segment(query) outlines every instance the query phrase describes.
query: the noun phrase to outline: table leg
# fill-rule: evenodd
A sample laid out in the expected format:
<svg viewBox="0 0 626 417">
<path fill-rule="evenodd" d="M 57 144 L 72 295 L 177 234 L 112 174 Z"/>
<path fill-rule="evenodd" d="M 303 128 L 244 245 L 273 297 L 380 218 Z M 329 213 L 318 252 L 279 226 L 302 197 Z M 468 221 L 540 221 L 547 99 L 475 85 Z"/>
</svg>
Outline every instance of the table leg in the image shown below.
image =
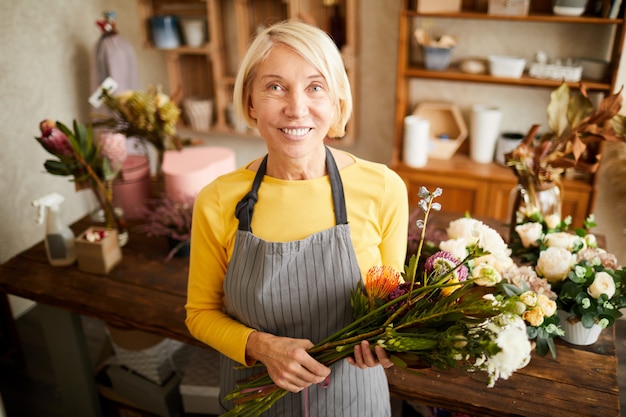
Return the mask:
<svg viewBox="0 0 626 417">
<path fill-rule="evenodd" d="M 102 413 L 94 377 L 94 373 L 88 351 L 82 325 L 79 314 L 38 303 L 37 307 L 53 368 L 66 408 L 66 415 L 86 417 L 101 417 Z"/>
</svg>

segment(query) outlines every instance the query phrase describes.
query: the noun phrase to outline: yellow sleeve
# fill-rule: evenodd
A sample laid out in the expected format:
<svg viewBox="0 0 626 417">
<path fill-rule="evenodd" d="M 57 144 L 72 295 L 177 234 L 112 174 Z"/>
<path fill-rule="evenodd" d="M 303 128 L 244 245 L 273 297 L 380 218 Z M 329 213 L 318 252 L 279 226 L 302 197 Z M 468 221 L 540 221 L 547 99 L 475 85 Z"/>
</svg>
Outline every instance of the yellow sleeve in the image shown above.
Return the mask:
<svg viewBox="0 0 626 417">
<path fill-rule="evenodd" d="M 190 262 L 188 284 L 186 325 L 193 336 L 237 362 L 245 364 L 245 348 L 249 334 L 254 330 L 233 319 L 224 312 L 224 297 L 223 284 L 232 245 L 237 227 L 237 221 L 234 217 L 234 202 L 232 207 L 222 207 L 222 201 L 233 201 L 237 196 L 219 196 L 229 188 L 219 181 L 204 188 L 196 198 L 192 220 L 192 229 Z"/>
</svg>

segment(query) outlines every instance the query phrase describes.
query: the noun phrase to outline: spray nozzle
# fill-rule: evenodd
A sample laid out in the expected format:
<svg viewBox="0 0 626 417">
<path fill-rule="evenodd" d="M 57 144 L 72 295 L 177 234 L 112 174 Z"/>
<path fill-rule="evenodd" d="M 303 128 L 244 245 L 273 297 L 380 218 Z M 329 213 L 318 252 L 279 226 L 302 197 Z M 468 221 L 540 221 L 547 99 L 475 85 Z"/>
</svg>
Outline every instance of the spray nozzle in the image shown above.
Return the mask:
<svg viewBox="0 0 626 417">
<path fill-rule="evenodd" d="M 36 220 L 36 224 L 42 224 L 44 218 L 45 208 L 51 208 L 57 210 L 64 200 L 63 196 L 55 192 L 54 192 L 47 195 L 31 202 L 33 206 L 38 209 Z"/>
</svg>

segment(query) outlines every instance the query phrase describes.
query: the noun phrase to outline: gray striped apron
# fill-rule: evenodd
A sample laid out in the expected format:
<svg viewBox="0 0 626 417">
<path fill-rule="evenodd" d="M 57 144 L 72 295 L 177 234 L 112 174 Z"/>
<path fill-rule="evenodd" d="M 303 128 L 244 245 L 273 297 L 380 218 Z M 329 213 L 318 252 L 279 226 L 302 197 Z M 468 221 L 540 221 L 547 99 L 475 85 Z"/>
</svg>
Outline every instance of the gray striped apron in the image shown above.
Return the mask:
<svg viewBox="0 0 626 417">
<path fill-rule="evenodd" d="M 257 330 L 281 336 L 310 339 L 315 343 L 334 333 L 351 322 L 350 292 L 362 278 L 350 237 L 342 183 L 339 172 L 330 151 L 326 149 L 327 172 L 330 178 L 336 221 L 336 226 L 314 234 L 302 240 L 287 242 L 267 242 L 253 235 L 250 226 L 254 205 L 258 199 L 258 190 L 265 174 L 267 155 L 261 163 L 250 191 L 238 205 L 236 214 L 239 222 L 234 251 L 227 270 L 224 284 L 226 312 L 237 320 Z M 287 417 L 305 416 L 305 406 L 311 417 L 384 417 L 390 415 L 390 402 L 387 380 L 382 366 L 361 370 L 343 360 L 332 365 L 329 386 L 314 385 L 298 394 L 290 393 L 277 402 L 264 416 Z M 234 389 L 236 381 L 259 372 L 264 368 L 235 369 L 239 364 L 222 355 L 220 365 L 220 398 L 225 409 L 230 409 L 233 405 L 224 401 L 223 396 Z"/>
</svg>

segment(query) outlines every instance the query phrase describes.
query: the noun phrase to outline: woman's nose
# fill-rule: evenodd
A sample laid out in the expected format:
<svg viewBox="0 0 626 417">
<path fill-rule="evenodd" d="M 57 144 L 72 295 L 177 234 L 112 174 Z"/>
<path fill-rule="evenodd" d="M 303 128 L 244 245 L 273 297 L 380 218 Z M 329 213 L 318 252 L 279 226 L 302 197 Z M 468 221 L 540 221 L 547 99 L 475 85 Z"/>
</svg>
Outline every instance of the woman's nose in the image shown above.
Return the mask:
<svg viewBox="0 0 626 417">
<path fill-rule="evenodd" d="M 285 110 L 285 114 L 289 117 L 294 118 L 300 118 L 306 115 L 308 111 L 309 100 L 305 93 L 299 92 L 291 92 L 288 96 L 287 102 Z"/>
</svg>

